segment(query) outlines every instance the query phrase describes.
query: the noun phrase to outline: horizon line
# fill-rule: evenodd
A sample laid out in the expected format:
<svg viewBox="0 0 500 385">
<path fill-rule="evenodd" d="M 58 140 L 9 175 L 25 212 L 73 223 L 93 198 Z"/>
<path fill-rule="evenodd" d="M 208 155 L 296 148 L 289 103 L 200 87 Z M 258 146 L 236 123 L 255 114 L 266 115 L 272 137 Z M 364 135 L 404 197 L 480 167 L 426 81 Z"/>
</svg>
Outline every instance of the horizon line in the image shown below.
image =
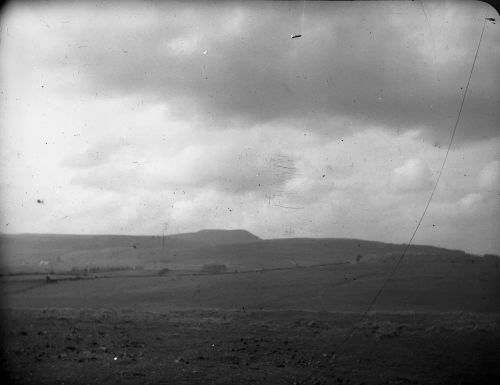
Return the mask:
<svg viewBox="0 0 500 385">
<path fill-rule="evenodd" d="M 160 238 L 186 234 L 195 234 L 204 231 L 244 231 L 256 237 L 261 241 L 267 241 L 289 239 L 306 239 L 319 240 L 323 239 L 346 240 L 381 243 L 399 246 L 403 246 L 407 245 L 407 242 L 403 242 L 399 243 L 368 239 L 361 238 L 339 237 L 322 237 L 300 236 L 287 236 L 279 238 L 263 238 L 245 229 L 240 228 L 236 229 L 213 229 L 202 229 L 195 231 L 190 231 L 178 233 L 166 234 L 127 234 L 105 233 L 89 233 L 85 234 L 73 233 L 47 233 L 25 232 L 19 232 L 7 233 L 0 231 L 0 236 L 20 236 L 24 235 L 57 236 L 79 236 L 83 237 L 100 236 L 131 237 L 156 237 Z M 453 251 L 458 251 L 466 254 L 480 256 L 483 254 L 478 254 L 459 249 L 453 249 L 442 246 L 438 246 L 427 244 L 412 243 L 410 246 L 429 247 Z"/>
</svg>

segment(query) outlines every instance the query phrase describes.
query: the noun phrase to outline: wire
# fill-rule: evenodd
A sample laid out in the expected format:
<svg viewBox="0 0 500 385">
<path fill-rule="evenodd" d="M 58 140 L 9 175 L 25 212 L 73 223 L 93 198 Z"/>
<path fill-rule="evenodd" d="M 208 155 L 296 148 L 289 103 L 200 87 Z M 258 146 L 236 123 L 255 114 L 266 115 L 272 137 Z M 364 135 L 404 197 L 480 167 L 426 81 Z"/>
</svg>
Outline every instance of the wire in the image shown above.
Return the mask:
<svg viewBox="0 0 500 385">
<path fill-rule="evenodd" d="M 451 135 L 447 150 L 444 158 L 437 178 L 431 193 L 428 199 L 424 210 L 410 239 L 402 253 L 399 257 L 396 264 L 379 289 L 362 315 L 359 321 L 354 325 L 346 336 L 337 347 L 336 352 L 337 353 L 351 337 L 356 330 L 365 319 L 366 315 L 371 311 L 374 305 L 383 291 L 398 269 L 408 250 L 426 214 L 437 188 L 452 145 L 461 116 L 464 104 L 477 58 L 484 32 L 486 22 L 485 18 L 473 62 L 469 75 L 467 83 L 462 99 L 457 117 Z"/>
</svg>

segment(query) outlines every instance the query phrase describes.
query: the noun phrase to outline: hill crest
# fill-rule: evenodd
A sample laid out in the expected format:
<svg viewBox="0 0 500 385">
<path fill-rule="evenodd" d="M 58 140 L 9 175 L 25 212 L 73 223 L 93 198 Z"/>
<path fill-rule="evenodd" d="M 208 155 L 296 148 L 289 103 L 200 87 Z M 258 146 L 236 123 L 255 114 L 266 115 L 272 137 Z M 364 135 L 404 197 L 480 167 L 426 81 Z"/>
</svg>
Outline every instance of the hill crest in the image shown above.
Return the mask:
<svg viewBox="0 0 500 385">
<path fill-rule="evenodd" d="M 203 229 L 196 232 L 175 234 L 169 235 L 166 237 L 169 238 L 178 239 L 191 242 L 198 242 L 213 246 L 214 245 L 221 245 L 242 244 L 262 241 L 262 239 L 246 230 L 240 229 L 225 230 L 217 229 Z"/>
</svg>

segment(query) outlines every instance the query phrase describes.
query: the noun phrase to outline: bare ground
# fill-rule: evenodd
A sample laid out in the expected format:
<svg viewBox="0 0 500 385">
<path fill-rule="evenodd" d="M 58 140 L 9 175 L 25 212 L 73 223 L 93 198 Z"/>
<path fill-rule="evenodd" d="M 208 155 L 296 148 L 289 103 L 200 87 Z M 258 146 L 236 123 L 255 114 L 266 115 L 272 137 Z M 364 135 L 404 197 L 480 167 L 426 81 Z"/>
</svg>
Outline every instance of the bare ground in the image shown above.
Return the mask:
<svg viewBox="0 0 500 385">
<path fill-rule="evenodd" d="M 360 324 L 360 313 L 339 313 L 286 311 L 189 310 L 158 313 L 93 309 L 5 309 L 3 315 L 2 367 L 4 378 L 17 384 L 126 384 L 477 384 L 500 383 L 500 313 L 372 313 Z M 358 326 L 351 338 L 339 349 L 339 344 L 357 322 Z"/>
</svg>

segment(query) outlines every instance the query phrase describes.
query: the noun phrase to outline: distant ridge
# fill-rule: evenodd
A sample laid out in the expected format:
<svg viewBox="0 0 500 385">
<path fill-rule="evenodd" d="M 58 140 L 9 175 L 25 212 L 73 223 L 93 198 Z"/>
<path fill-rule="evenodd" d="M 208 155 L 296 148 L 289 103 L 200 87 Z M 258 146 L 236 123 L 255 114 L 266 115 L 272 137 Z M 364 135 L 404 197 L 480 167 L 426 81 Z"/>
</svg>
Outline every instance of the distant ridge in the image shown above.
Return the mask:
<svg viewBox="0 0 500 385">
<path fill-rule="evenodd" d="M 174 234 L 168 236 L 167 238 L 179 239 L 180 240 L 192 242 L 200 242 L 211 246 L 220 245 L 229 245 L 250 243 L 262 241 L 262 239 L 255 235 L 243 229 L 228 230 L 212 229 L 205 229 L 197 232 Z"/>
<path fill-rule="evenodd" d="M 106 268 L 120 266 L 153 270 L 166 267 L 172 270 L 199 270 L 206 264 L 215 264 L 224 265 L 231 271 L 249 271 L 334 264 L 380 263 L 398 257 L 404 250 L 406 244 L 393 244 L 375 241 L 339 238 L 295 238 L 263 239 L 243 229 L 228 230 L 208 229 L 189 233 L 174 234 L 162 236 L 41 234 L 0 234 L 0 272 L 45 272 L 50 270 L 64 272 L 88 266 Z M 408 253 L 408 262 L 424 266 L 444 260 L 449 261 L 468 261 L 475 257 L 459 250 L 451 250 L 432 246 L 412 245 Z M 491 258 L 493 264 L 497 264 L 497 258 Z"/>
</svg>

